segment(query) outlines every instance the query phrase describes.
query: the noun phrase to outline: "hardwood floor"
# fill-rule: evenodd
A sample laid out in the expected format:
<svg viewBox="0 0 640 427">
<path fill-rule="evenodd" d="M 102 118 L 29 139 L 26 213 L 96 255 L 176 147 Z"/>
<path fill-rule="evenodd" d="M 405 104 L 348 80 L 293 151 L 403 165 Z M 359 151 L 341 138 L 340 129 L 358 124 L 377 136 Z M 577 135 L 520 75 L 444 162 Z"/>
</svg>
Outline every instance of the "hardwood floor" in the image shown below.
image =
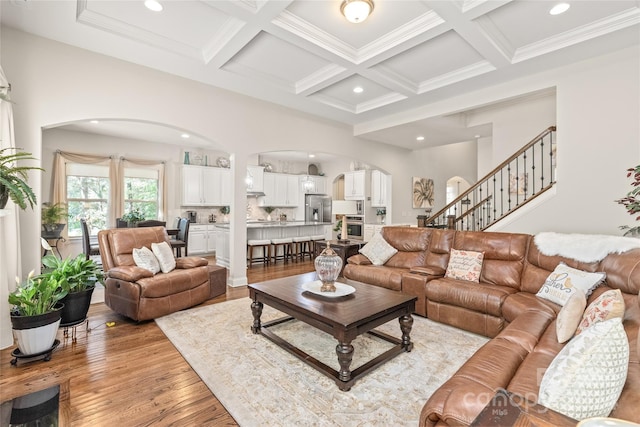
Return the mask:
<svg viewBox="0 0 640 427">
<path fill-rule="evenodd" d="M 93 304 L 88 315 L 90 332 L 86 333 L 84 327 L 78 328 L 76 343 L 59 332 L 60 346 L 54 352 L 50 361 L 18 361 L 17 366 L 10 366 L 11 353 L 15 347 L 0 351 L 0 403 L 18 396 L 61 384 L 60 426 L 236 426 L 234 420 L 153 321 L 138 324 L 113 312 L 103 304 Z M 307 261 L 267 267 L 256 265 L 248 270 L 248 282 L 253 283 L 313 271 L 313 262 Z M 227 288 L 226 294 L 203 303 L 212 304 L 248 296 L 247 287 Z M 115 322 L 114 326 L 108 327 L 107 322 Z"/>
</svg>

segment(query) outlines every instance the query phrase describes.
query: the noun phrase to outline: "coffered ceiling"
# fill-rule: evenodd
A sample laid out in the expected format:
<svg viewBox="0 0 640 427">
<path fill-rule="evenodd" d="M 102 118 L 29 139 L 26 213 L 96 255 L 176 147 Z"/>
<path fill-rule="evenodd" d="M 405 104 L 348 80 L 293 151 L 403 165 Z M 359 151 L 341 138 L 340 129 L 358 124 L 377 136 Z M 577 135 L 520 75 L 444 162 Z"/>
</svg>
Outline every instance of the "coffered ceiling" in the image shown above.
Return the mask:
<svg viewBox="0 0 640 427">
<path fill-rule="evenodd" d="M 375 9 L 367 20 L 359 24 L 348 23 L 340 13 L 340 0 L 180 0 L 159 0 L 164 8 L 160 13 L 146 9 L 142 0 L 112 1 L 82 0 L 4 0 L 1 7 L 2 24 L 62 42 L 265 100 L 351 125 L 384 121 L 386 117 L 399 117 L 411 110 L 474 90 L 640 43 L 640 2 L 636 0 L 569 0 L 571 8 L 562 15 L 553 16 L 548 13 L 555 1 L 533 0 L 375 0 Z M 458 112 L 446 117 L 426 117 L 389 128 L 363 133 L 359 136 L 411 149 L 420 148 L 414 136 L 425 135 L 424 146 L 468 140 L 476 135 L 490 136 L 491 126 L 467 128 L 462 114 Z M 362 93 L 353 93 L 356 86 L 363 88 Z"/>
</svg>

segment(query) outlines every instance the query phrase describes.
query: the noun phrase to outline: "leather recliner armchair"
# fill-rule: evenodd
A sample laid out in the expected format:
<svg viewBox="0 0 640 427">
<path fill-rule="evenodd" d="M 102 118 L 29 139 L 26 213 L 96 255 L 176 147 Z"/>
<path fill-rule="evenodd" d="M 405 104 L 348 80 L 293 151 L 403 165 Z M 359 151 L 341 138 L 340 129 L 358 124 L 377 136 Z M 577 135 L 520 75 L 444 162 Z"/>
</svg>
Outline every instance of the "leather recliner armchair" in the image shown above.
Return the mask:
<svg viewBox="0 0 640 427">
<path fill-rule="evenodd" d="M 98 239 L 105 277 L 105 304 L 118 313 L 137 321 L 149 320 L 200 304 L 209 298 L 210 291 L 208 260 L 198 257 L 184 257 L 176 259 L 176 269 L 168 273 L 158 273 L 154 275 L 148 270 L 136 266 L 132 254 L 134 248 L 151 247 L 152 243 L 170 242 L 165 227 L 145 227 L 143 228 L 122 228 L 103 230 L 98 233 Z"/>
</svg>

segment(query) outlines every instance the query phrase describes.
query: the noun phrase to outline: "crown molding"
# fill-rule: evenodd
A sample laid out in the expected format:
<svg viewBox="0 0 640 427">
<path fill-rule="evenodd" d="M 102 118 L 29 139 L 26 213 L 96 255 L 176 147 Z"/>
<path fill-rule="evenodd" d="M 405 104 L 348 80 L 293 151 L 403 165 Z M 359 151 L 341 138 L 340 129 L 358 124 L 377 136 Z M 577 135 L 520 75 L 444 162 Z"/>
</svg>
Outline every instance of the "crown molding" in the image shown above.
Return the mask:
<svg viewBox="0 0 640 427">
<path fill-rule="evenodd" d="M 438 88 L 453 84 L 463 80 L 467 79 L 496 70 L 496 67 L 492 65 L 489 61 L 484 60 L 436 77 L 422 82 L 419 84 L 417 93 L 420 94 L 437 89 Z"/>
<path fill-rule="evenodd" d="M 221 27 L 213 37 L 206 42 L 202 49 L 202 58 L 206 64 L 210 63 L 213 58 L 227 46 L 242 29 L 246 23 L 236 18 L 229 18 Z"/>
<path fill-rule="evenodd" d="M 336 64 L 330 64 L 326 66 L 302 79 L 298 80 L 295 84 L 295 88 L 296 94 L 307 95 L 322 89 L 343 79 L 350 75 L 345 75 L 347 69 Z"/>
</svg>

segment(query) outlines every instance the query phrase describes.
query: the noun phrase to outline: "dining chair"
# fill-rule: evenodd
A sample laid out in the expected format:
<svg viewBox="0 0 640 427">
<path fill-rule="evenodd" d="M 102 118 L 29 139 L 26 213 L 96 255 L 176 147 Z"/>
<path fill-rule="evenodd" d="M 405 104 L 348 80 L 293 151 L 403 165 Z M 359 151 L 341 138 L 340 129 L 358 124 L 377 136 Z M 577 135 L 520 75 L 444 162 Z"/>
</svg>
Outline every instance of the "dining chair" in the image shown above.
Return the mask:
<svg viewBox="0 0 640 427">
<path fill-rule="evenodd" d="M 128 222 L 126 221 L 124 221 L 120 218 L 116 218 L 116 228 L 128 228 Z"/>
<path fill-rule="evenodd" d="M 100 255 L 99 247 L 97 243 L 92 244 L 90 240 L 89 228 L 85 218 L 80 218 L 82 233 L 83 252 L 85 255 L 86 260 L 89 260 L 91 255 Z"/>
<path fill-rule="evenodd" d="M 180 218 L 178 222 L 178 233 L 175 239 L 170 240 L 172 248 L 176 250 L 176 257 L 182 257 L 182 248 L 186 249 L 185 250 L 185 256 L 188 256 L 188 248 L 187 250 L 189 229 L 190 221 L 186 218 Z"/>
<path fill-rule="evenodd" d="M 166 227 L 166 221 L 154 220 L 145 220 L 137 223 L 138 228 L 139 227 L 148 227 L 161 226 Z"/>
</svg>

